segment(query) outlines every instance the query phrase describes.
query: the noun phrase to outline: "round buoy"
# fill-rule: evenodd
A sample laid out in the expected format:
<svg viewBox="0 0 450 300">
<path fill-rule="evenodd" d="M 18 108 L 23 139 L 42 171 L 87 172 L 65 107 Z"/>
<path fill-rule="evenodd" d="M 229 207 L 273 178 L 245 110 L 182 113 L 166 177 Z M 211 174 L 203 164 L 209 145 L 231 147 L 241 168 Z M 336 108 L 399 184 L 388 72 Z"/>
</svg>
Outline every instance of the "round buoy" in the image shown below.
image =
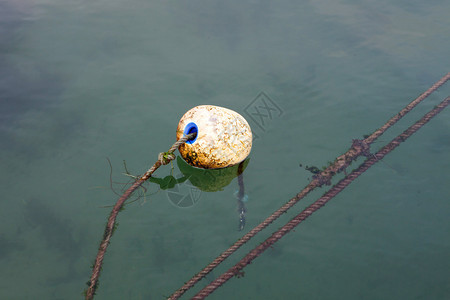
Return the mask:
<svg viewBox="0 0 450 300">
<path fill-rule="evenodd" d="M 177 130 L 177 141 L 183 136 L 194 132 L 198 133 L 195 138 L 186 142 L 179 147 L 179 151 L 185 161 L 190 165 L 201 168 L 208 169 L 222 168 L 232 166 L 241 162 L 249 155 L 252 145 L 252 134 L 250 126 L 244 118 L 238 113 L 226 108 L 209 105 L 202 105 L 193 108 L 186 112 L 180 120 Z"/>
</svg>

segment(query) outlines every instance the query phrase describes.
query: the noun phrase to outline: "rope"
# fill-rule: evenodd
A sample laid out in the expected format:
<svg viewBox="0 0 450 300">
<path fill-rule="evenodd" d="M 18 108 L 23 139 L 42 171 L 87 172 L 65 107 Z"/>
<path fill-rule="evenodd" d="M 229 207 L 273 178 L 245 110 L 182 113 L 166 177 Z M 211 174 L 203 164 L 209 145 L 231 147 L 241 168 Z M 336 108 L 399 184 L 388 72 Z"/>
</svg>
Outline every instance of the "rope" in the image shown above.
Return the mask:
<svg viewBox="0 0 450 300">
<path fill-rule="evenodd" d="M 322 207 L 345 188 L 354 180 L 407 139 L 446 107 L 450 104 L 450 97 L 448 97 L 413 125 L 396 137 L 389 143 L 369 158 L 356 169 L 347 176 L 341 180 L 321 197 L 305 209 L 299 214 L 273 234 L 258 246 L 252 250 L 236 264 L 195 295 L 192 299 L 203 299 L 234 276 L 240 276 L 243 274 L 241 270 L 267 249 L 316 211 Z"/>
<path fill-rule="evenodd" d="M 136 189 L 140 187 L 144 182 L 150 178 L 154 171 L 162 165 L 168 164 L 171 160 L 175 159 L 175 155 L 172 153 L 183 143 L 195 137 L 196 133 L 191 133 L 181 138 L 173 144 L 169 151 L 159 154 L 158 159 L 152 167 L 130 186 L 118 200 L 112 210 L 109 217 L 98 252 L 93 268 L 91 277 L 87 284 L 89 285 L 85 297 L 86 300 L 93 299 L 96 291 L 104 257 L 108 246 L 116 225 L 115 220 L 124 203 Z"/>
<path fill-rule="evenodd" d="M 300 192 L 267 218 L 243 236 L 204 268 L 200 272 L 196 274 L 180 288 L 171 295 L 168 299 L 177 299 L 181 296 L 209 273 L 227 258 L 252 238 L 282 215 L 289 209 L 315 189 L 325 184 L 330 185 L 331 179 L 334 175 L 343 171 L 355 160 L 360 156 L 370 156 L 370 144 L 374 142 L 378 137 L 410 111 L 414 107 L 450 79 L 450 73 L 448 73 L 438 81 L 389 120 L 381 127 L 374 132 L 364 140 L 353 140 L 352 146 L 347 152 L 340 156 L 329 166 L 319 174 L 314 175 L 312 181 Z"/>
</svg>

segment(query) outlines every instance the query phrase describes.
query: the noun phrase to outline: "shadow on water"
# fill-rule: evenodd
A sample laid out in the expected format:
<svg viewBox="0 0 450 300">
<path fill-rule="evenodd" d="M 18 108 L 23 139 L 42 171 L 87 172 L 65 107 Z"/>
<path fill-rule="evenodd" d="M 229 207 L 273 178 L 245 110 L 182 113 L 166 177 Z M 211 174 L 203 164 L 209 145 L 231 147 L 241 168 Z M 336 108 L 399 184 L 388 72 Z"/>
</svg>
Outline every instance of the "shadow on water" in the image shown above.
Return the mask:
<svg viewBox="0 0 450 300">
<path fill-rule="evenodd" d="M 36 230 L 40 240 L 44 243 L 49 253 L 59 253 L 56 257 L 57 261 L 62 265 L 67 266 L 65 274 L 58 274 L 50 275 L 47 280 L 48 284 L 53 286 L 70 282 L 82 277 L 75 269 L 76 262 L 81 257 L 82 253 L 81 249 L 82 241 L 75 240 L 73 226 L 71 222 L 61 217 L 50 207 L 41 200 L 34 198 L 26 202 L 23 210 L 26 224 L 29 230 Z"/>
</svg>

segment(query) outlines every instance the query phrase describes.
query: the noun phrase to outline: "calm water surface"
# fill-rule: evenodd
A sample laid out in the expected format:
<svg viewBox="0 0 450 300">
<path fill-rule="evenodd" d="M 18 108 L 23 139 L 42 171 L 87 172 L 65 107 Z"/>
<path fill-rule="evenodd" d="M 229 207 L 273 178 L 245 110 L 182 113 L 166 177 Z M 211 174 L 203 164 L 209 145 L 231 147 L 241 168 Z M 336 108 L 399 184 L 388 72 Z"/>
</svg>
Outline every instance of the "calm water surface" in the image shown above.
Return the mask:
<svg viewBox="0 0 450 300">
<path fill-rule="evenodd" d="M 163 190 L 155 183 L 148 183 L 146 196 L 127 206 L 119 217 L 119 225 L 106 256 L 97 299 L 164 299 L 236 240 L 296 194 L 309 182 L 311 174 L 298 164 L 322 167 L 349 148 L 351 140 L 372 132 L 450 70 L 450 25 L 448 1 L 265 1 L 106 1 L 4 0 L 0 2 L 0 152 L 2 195 L 0 238 L 0 299 L 80 299 L 111 207 L 118 197 L 110 190 L 108 157 L 111 161 L 113 182 L 125 182 L 123 159 L 132 175 L 142 173 L 174 142 L 178 120 L 188 109 L 204 103 L 232 108 L 247 118 L 257 136 L 243 177 L 248 198 L 246 228 L 238 232 L 237 179 L 218 192 L 200 192 L 194 205 L 182 208 L 171 203 L 173 193 L 187 193 L 188 189 Z M 234 278 L 213 294 L 210 299 L 445 299 L 450 293 L 450 174 L 450 112 L 448 108 L 402 145 L 349 186 L 342 193 L 246 268 L 244 278 Z M 322 187 L 246 245 L 196 287 L 196 291 L 239 260 L 247 252 L 325 191 Z M 450 94 L 448 82 L 382 137 L 372 150 L 379 148 Z M 270 117 L 250 118 L 262 99 L 257 97 L 263 91 L 277 110 Z M 176 164 L 159 168 L 155 177 L 182 176 Z M 112 185 L 120 193 L 121 184 Z M 268 117 L 269 110 L 259 109 Z"/>
</svg>

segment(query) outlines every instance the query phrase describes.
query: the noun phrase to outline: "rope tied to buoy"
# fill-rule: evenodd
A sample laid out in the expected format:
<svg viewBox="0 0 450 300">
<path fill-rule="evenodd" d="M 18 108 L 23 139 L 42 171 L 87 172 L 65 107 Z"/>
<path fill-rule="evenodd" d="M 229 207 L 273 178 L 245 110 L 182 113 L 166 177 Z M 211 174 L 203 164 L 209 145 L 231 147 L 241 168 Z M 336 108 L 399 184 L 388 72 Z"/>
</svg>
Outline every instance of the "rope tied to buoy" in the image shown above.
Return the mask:
<svg viewBox="0 0 450 300">
<path fill-rule="evenodd" d="M 196 137 L 197 133 L 195 132 L 183 136 L 173 144 L 171 148 L 167 152 L 163 152 L 158 155 L 158 159 L 151 168 L 136 180 L 123 194 L 117 201 L 111 212 L 106 225 L 102 240 L 100 244 L 97 256 L 94 264 L 92 268 L 92 275 L 90 279 L 87 283 L 88 287 L 85 297 L 86 300 L 93 299 L 96 290 L 98 286 L 98 281 L 100 274 L 104 257 L 111 238 L 116 227 L 116 223 L 115 221 L 126 200 L 130 197 L 132 193 L 142 185 L 145 181 L 149 179 L 154 172 L 162 165 L 166 165 L 176 158 L 174 153 L 180 145 Z"/>
<path fill-rule="evenodd" d="M 331 180 L 334 175 L 343 171 L 360 156 L 365 156 L 372 164 L 378 161 L 386 154 L 412 134 L 430 119 L 446 107 L 450 101 L 449 97 L 434 110 L 427 120 L 420 124 L 416 124 L 416 128 L 404 135 L 399 136 L 397 140 L 391 142 L 389 150 L 383 155 L 379 152 L 372 154 L 369 145 L 419 103 L 427 97 L 440 86 L 450 79 L 450 73 L 448 73 L 424 93 L 395 115 L 387 122 L 369 136 L 364 136 L 364 139 L 356 139 L 352 141 L 352 145 L 348 151 L 339 157 L 320 173 L 320 171 L 312 177 L 312 181 L 300 192 L 293 198 L 286 203 L 265 220 L 241 238 L 196 275 L 172 295 L 168 299 L 177 299 L 196 283 L 210 272 L 240 247 L 284 213 L 295 204 L 316 188 L 325 185 L 331 185 Z M 177 130 L 178 141 L 166 152 L 159 153 L 158 159 L 153 166 L 133 183 L 117 201 L 109 217 L 93 268 L 91 280 L 87 283 L 89 287 L 86 291 L 86 299 L 92 299 L 98 286 L 98 280 L 101 270 L 102 262 L 116 225 L 115 220 L 126 200 L 162 165 L 166 165 L 175 159 L 174 151 L 178 149 L 185 159 L 186 154 L 183 155 L 183 147 L 177 148 L 186 141 L 194 142 L 197 132 L 185 131 L 189 124 L 182 126 L 185 130 Z M 321 207 L 335 195 L 331 196 L 325 200 L 321 198 L 316 202 L 305 210 L 301 217 L 296 219 L 297 223 L 282 227 L 282 233 L 276 232 L 276 239 L 266 240 L 263 245 L 252 251 L 239 263 L 218 278 L 195 296 L 194 299 L 202 299 L 211 293 L 233 276 L 238 276 L 242 274 L 241 270 L 249 263 L 266 249 L 308 216 Z M 352 177 L 354 172 L 349 175 L 345 174 L 345 179 Z M 249 136 L 250 143 L 247 152 L 251 147 L 251 132 Z M 371 166 L 370 163 L 361 173 Z M 345 188 L 341 184 L 339 188 Z M 184 133 L 184 137 L 179 136 Z M 357 169 L 361 171 L 361 167 Z"/>
<path fill-rule="evenodd" d="M 158 157 L 158 161 L 163 165 L 167 165 L 168 164 L 177 157 L 172 153 L 174 152 L 166 151 L 168 152 L 163 152 L 159 153 Z"/>
</svg>

